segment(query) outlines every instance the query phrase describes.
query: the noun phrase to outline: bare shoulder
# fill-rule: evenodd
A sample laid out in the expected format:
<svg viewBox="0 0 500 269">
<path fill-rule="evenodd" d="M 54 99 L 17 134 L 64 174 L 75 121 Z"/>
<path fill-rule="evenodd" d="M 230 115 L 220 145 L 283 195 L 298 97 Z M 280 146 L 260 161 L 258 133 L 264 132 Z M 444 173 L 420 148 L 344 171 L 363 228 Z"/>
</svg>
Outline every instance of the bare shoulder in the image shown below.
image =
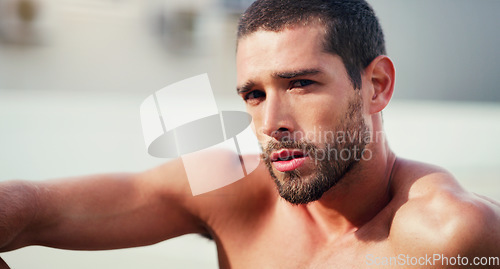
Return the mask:
<svg viewBox="0 0 500 269">
<path fill-rule="evenodd" d="M 232 155 L 221 152 L 208 152 L 206 158 L 216 158 L 219 171 L 211 172 L 196 171 L 203 177 L 196 179 L 201 181 L 194 182 L 192 178 L 188 178 L 185 165 L 181 159 L 176 159 L 149 171 L 143 173 L 144 183 L 155 189 L 165 203 L 174 203 L 178 204 L 201 222 L 209 230 L 215 227 L 241 220 L 250 219 L 264 208 L 275 195 L 272 182 L 264 165 L 259 164 L 255 170 L 249 171 L 248 175 L 229 184 L 221 184 L 219 176 L 225 176 L 237 167 L 242 168 L 239 161 L 235 163 Z M 193 195 L 193 184 L 203 184 L 207 185 L 214 184 L 220 184 L 220 187 L 203 193 Z M 231 225 L 237 227 L 239 225 Z"/>
<path fill-rule="evenodd" d="M 270 177 L 266 167 L 261 162 L 257 168 L 243 178 L 240 179 L 235 182 L 221 188 L 202 194 L 193 197 L 193 202 L 197 207 L 199 214 L 206 224 L 213 236 L 217 237 L 223 234 L 236 234 L 240 233 L 246 229 L 253 227 L 262 221 L 262 217 L 273 208 L 272 206 L 278 198 L 273 181 Z"/>
<path fill-rule="evenodd" d="M 460 255 L 473 256 L 500 256 L 500 204 L 492 200 L 469 192 L 461 187 L 454 177 L 450 173 L 439 167 L 411 161 L 401 160 L 398 165 L 395 178 L 394 197 L 394 213 L 389 238 L 397 250 L 403 250 L 408 253 L 423 254 L 440 254 L 452 256 Z"/>
</svg>

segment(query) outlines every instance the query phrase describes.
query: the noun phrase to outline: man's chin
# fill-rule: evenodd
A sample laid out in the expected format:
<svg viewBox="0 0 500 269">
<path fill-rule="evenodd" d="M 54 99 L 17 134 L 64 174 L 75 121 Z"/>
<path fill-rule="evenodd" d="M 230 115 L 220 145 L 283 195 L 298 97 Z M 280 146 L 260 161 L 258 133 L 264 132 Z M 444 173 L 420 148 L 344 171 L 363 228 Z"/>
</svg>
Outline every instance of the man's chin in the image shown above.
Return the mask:
<svg viewBox="0 0 500 269">
<path fill-rule="evenodd" d="M 303 167 L 289 171 L 281 172 L 274 168 L 271 162 L 265 161 L 268 170 L 276 185 L 279 195 L 288 202 L 295 205 L 301 205 L 310 203 L 319 200 L 325 192 L 335 185 L 336 181 L 333 182 L 327 178 L 332 175 L 322 172 L 319 167 Z"/>
<path fill-rule="evenodd" d="M 310 194 L 299 194 L 301 195 L 296 194 L 292 194 L 288 192 L 280 192 L 280 197 L 282 198 L 289 203 L 295 205 L 305 205 L 316 201 L 320 199 L 322 195 L 319 196 L 311 197 Z"/>
<path fill-rule="evenodd" d="M 280 196 L 289 203 L 297 205 L 306 204 L 319 200 L 322 196 L 330 187 L 325 185 L 325 182 L 319 182 L 317 176 L 309 175 L 311 176 L 304 176 L 288 175 L 278 179 L 279 178 L 274 178 Z"/>
</svg>

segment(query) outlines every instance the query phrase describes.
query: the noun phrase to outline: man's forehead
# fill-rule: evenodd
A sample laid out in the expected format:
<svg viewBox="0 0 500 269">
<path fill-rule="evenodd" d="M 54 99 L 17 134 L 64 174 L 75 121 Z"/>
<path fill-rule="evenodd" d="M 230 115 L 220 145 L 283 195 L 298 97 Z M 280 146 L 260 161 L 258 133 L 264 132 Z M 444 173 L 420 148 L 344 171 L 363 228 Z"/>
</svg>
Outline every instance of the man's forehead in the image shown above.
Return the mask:
<svg viewBox="0 0 500 269">
<path fill-rule="evenodd" d="M 316 23 L 310 23 L 305 25 L 301 24 L 296 24 L 285 27 L 278 30 L 268 30 L 261 28 L 242 37 L 238 38 L 237 43 L 237 53 L 240 51 L 241 43 L 249 43 L 258 42 L 259 39 L 268 39 L 273 36 L 276 37 L 277 41 L 281 40 L 292 39 L 300 39 L 306 36 L 310 38 L 314 37 L 314 40 L 310 40 L 315 44 L 324 45 L 324 40 L 326 33 L 326 28 L 322 24 Z"/>
<path fill-rule="evenodd" d="M 289 32 L 276 33 L 267 31 L 262 31 L 241 41 L 239 49 L 237 53 L 237 84 L 238 88 L 246 88 L 262 79 L 291 79 L 295 77 L 308 76 L 317 76 L 330 72 L 333 67 L 335 69 L 344 67 L 342 61 L 339 56 L 325 51 L 322 40 L 318 40 L 319 29 L 316 28 L 316 33 L 310 33 L 310 27 L 300 29 L 290 29 Z"/>
<path fill-rule="evenodd" d="M 269 69 L 273 70 L 267 70 L 274 73 L 281 72 L 294 72 L 299 69 L 318 69 L 319 63 L 325 54 L 322 30 L 322 28 L 306 26 L 302 27 L 291 28 L 278 32 L 260 30 L 240 39 L 238 46 L 236 58 L 237 63 L 238 73 L 246 73 L 253 70 L 255 67 Z M 303 65 L 307 63 L 307 67 Z"/>
<path fill-rule="evenodd" d="M 288 22 L 281 25 L 280 26 L 268 27 L 266 25 L 262 25 L 259 27 L 237 38 L 237 45 L 241 39 L 242 40 L 256 33 L 262 32 L 277 33 L 294 30 L 301 29 L 311 30 L 314 29 L 320 29 L 322 33 L 326 34 L 327 28 L 324 20 L 319 17 L 314 16 L 310 17 L 291 22 Z"/>
</svg>

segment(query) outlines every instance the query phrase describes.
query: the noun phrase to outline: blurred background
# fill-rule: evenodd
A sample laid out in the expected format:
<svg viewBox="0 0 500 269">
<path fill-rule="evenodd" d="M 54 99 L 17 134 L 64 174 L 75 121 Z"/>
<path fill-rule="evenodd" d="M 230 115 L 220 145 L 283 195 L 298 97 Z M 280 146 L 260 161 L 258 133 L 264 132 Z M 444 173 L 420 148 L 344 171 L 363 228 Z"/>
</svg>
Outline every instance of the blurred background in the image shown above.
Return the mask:
<svg viewBox="0 0 500 269">
<path fill-rule="evenodd" d="M 149 157 L 144 144 L 139 117 L 139 106 L 146 97 L 167 85 L 203 73 L 209 74 L 219 110 L 244 110 L 244 106 L 235 93 L 236 72 L 234 63 L 236 26 L 239 15 L 253 1 L 243 0 L 186 0 L 182 1 L 148 0 L 0 0 L 0 180 L 17 179 L 36 180 L 106 172 L 136 172 L 151 168 L 167 160 Z M 401 156 L 440 165 L 454 173 L 463 186 L 473 191 L 500 200 L 500 148 L 497 138 L 500 133 L 500 75 L 500 54 L 497 50 L 500 46 L 500 0 L 424 0 L 418 1 L 370 0 L 385 31 L 388 53 L 397 66 L 397 79 L 394 97 L 384 114 L 386 130 L 392 149 Z M 123 250 L 88 252 L 58 250 L 40 247 L 30 247 L 0 255 L 14 268 L 218 268 L 214 243 L 195 235 L 188 235 L 152 246 Z"/>
</svg>

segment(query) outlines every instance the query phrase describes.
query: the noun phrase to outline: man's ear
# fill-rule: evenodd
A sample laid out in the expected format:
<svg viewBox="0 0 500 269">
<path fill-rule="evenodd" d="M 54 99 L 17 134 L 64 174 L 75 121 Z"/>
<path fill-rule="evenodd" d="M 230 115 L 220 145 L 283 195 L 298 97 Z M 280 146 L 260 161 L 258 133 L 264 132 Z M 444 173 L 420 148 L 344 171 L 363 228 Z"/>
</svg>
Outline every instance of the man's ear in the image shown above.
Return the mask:
<svg viewBox="0 0 500 269">
<path fill-rule="evenodd" d="M 368 100 L 369 106 L 369 113 L 372 114 L 382 111 L 386 107 L 390 100 L 392 96 L 394 88 L 395 80 L 395 70 L 394 65 L 391 59 L 384 55 L 380 55 L 373 60 L 365 69 L 366 79 L 371 82 L 371 86 L 369 90 L 369 94 L 370 100 Z"/>
</svg>

